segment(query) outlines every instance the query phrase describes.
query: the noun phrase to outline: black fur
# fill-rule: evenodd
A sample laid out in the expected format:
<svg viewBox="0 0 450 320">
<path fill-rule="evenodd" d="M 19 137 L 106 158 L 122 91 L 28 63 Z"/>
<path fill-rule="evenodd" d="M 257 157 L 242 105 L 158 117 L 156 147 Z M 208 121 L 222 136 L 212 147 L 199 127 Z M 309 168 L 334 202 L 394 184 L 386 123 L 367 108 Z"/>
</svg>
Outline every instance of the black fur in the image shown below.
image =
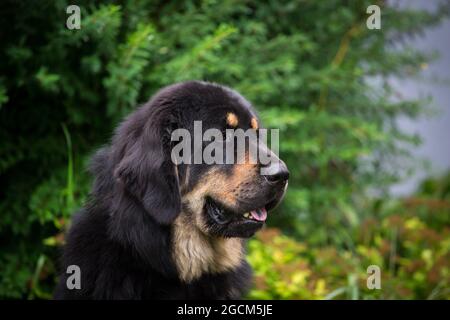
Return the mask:
<svg viewBox="0 0 450 320">
<path fill-rule="evenodd" d="M 164 89 L 149 102 L 130 115 L 117 129 L 111 145 L 100 149 L 93 158 L 90 169 L 95 179 L 89 202 L 76 216 L 66 238 L 59 284 L 54 294 L 57 299 L 239 299 L 249 287 L 251 279 L 251 271 L 244 259 L 240 266 L 232 271 L 219 274 L 206 274 L 188 284 L 178 280 L 177 271 L 171 255 L 171 224 L 180 212 L 181 204 L 178 176 L 169 157 L 170 131 L 182 124 L 188 128 L 194 118 L 212 122 L 218 116 L 214 110 L 225 105 L 239 113 L 242 106 L 241 101 L 219 86 L 193 82 L 170 86 Z M 66 270 L 69 265 L 78 265 L 81 270 L 81 289 L 68 289 L 66 285 L 67 276 Z M 185 167 L 180 166 L 181 177 Z"/>
</svg>

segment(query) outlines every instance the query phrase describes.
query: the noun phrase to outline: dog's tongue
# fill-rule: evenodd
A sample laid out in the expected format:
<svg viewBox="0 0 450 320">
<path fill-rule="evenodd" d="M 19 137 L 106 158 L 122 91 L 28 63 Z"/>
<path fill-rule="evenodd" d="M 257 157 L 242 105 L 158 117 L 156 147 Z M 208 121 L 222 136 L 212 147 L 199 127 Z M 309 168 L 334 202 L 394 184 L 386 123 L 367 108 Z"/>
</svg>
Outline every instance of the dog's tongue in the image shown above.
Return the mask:
<svg viewBox="0 0 450 320">
<path fill-rule="evenodd" d="M 250 213 L 255 220 L 260 221 L 265 221 L 267 217 L 267 212 L 265 208 L 261 208 L 259 209 L 250 211 Z"/>
</svg>

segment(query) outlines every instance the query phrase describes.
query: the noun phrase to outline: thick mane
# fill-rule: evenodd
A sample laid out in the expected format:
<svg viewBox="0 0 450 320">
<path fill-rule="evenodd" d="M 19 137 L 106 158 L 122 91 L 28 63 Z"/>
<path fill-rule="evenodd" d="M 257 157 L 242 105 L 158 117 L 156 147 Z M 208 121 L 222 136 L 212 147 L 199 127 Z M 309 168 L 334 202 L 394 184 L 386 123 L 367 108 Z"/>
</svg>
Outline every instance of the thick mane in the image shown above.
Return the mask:
<svg viewBox="0 0 450 320">
<path fill-rule="evenodd" d="M 59 284 L 55 293 L 56 299 L 119 299 L 196 298 L 209 299 L 240 298 L 250 284 L 251 271 L 243 256 L 241 240 L 225 240 L 200 246 L 198 241 L 189 242 L 195 229 L 192 221 L 178 219 L 182 213 L 182 197 L 179 185 L 179 172 L 170 158 L 169 145 L 165 142 L 170 141 L 170 131 L 178 126 L 184 126 L 195 117 L 204 116 L 203 112 L 211 114 L 211 110 L 200 111 L 199 115 L 193 113 L 207 99 L 206 105 L 213 104 L 218 86 L 209 93 L 208 85 L 200 82 L 189 82 L 165 87 L 148 102 L 129 115 L 116 129 L 110 144 L 102 147 L 91 158 L 89 170 L 94 179 L 89 201 L 74 219 L 66 238 Z M 214 260 L 213 268 L 209 267 L 194 277 L 184 277 L 180 272 L 180 262 L 186 265 L 183 270 L 191 270 L 191 255 L 194 251 Z M 71 290 L 66 284 L 69 277 L 65 270 L 74 264 L 81 269 L 81 290 Z M 175 227 L 184 220 L 187 227 Z M 177 254 L 185 255 L 188 259 L 178 259 Z M 210 242 L 210 238 L 202 234 L 205 241 Z M 221 98 L 225 91 L 218 91 Z"/>
<path fill-rule="evenodd" d="M 109 239 L 117 243 L 126 250 L 130 250 L 138 261 L 143 265 L 147 265 L 165 276 L 176 277 L 176 270 L 173 264 L 170 254 L 170 227 L 159 225 L 148 213 L 140 202 L 134 195 L 130 194 L 120 181 L 114 177 L 113 173 L 114 169 L 114 159 L 112 151 L 113 147 L 108 146 L 102 148 L 92 157 L 89 169 L 90 173 L 95 177 L 89 203 L 86 214 L 99 215 L 103 215 L 108 217 L 108 222 L 106 231 Z"/>
</svg>

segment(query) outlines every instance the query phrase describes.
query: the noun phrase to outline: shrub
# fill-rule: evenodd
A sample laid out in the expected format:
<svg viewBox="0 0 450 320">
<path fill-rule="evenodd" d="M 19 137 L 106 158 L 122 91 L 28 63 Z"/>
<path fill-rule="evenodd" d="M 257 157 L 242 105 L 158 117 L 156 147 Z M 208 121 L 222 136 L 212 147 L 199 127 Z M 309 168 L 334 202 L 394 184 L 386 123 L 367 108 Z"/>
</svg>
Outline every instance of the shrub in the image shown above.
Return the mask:
<svg viewBox="0 0 450 320">
<path fill-rule="evenodd" d="M 324 246 L 319 246 L 309 243 L 307 239 L 299 240 L 282 235 L 278 229 L 267 229 L 260 233 L 257 238 L 249 242 L 249 261 L 256 273 L 255 286 L 247 298 L 265 299 L 450 299 L 450 174 L 440 180 L 428 179 L 422 184 L 421 191 L 415 196 L 399 201 L 384 203 L 382 213 L 378 216 L 368 217 L 359 225 L 349 230 L 351 241 L 348 246 L 338 247 L 334 243 Z M 379 266 L 381 271 L 381 290 L 367 288 L 367 268 L 371 265 Z M 372 207 L 366 209 L 373 211 Z"/>
<path fill-rule="evenodd" d="M 89 178 L 83 169 L 90 154 L 107 140 L 118 121 L 162 86 L 187 79 L 201 79 L 220 82 L 238 89 L 257 106 L 267 126 L 281 128 L 281 156 L 286 159 L 291 171 L 290 188 L 280 216 L 272 221 L 273 225 L 317 245 L 342 245 L 351 240 L 346 227 L 360 224 L 361 200 L 367 189 L 375 186 L 384 189 L 404 175 L 405 159 L 401 142 L 417 143 L 417 139 L 401 132 L 394 121 L 400 114 L 412 118 L 424 112 L 426 101 L 394 100 L 394 93 L 387 80 L 391 76 L 414 76 L 431 56 L 406 47 L 394 50 L 389 44 L 417 34 L 448 16 L 448 6 L 443 5 L 434 13 L 402 9 L 381 3 L 383 14 L 382 30 L 369 30 L 365 27 L 367 0 L 343 6 L 340 1 L 280 1 L 264 3 L 253 1 L 107 1 L 78 1 L 81 11 L 81 30 L 65 29 L 67 1 L 19 1 L 5 0 L 2 4 L 0 29 L 4 30 L 0 55 L 0 247 L 0 297 L 29 298 L 47 298 L 54 283 L 57 249 L 71 214 L 82 205 L 89 188 Z"/>
</svg>

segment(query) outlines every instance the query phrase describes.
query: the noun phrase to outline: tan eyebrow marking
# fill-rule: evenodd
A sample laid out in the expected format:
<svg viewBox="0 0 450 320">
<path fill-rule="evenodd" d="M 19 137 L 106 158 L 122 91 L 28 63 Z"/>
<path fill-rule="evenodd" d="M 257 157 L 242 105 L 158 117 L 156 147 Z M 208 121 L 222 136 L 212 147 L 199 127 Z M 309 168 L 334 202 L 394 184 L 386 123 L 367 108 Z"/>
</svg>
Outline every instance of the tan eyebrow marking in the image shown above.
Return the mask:
<svg viewBox="0 0 450 320">
<path fill-rule="evenodd" d="M 238 119 L 236 115 L 234 113 L 230 112 L 228 112 L 226 120 L 228 125 L 232 127 L 236 127 L 238 124 Z"/>
<path fill-rule="evenodd" d="M 258 124 L 258 120 L 257 122 L 256 118 L 252 118 L 251 121 L 251 127 L 256 130 L 256 128 L 257 130 L 259 126 Z"/>
</svg>

